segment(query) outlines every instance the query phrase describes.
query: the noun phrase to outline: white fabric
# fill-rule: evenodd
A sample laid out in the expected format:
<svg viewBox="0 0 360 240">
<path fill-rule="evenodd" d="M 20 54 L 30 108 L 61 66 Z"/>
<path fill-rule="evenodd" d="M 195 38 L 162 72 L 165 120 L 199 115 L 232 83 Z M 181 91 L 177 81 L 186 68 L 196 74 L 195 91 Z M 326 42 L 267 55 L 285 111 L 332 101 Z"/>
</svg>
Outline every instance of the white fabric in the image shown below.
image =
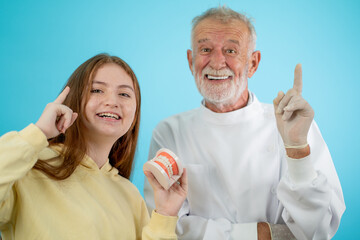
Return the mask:
<svg viewBox="0 0 360 240">
<path fill-rule="evenodd" d="M 301 159 L 294 159 L 287 156 L 286 156 L 288 167 L 288 174 L 290 179 L 293 183 L 298 184 L 309 182 L 313 180 L 317 177 L 317 174 L 311 162 L 311 157 L 309 156 L 305 157 Z"/>
<path fill-rule="evenodd" d="M 299 182 L 292 182 L 291 179 L 298 179 L 298 175 L 288 176 L 288 165 L 284 147 L 277 129 L 272 105 L 260 103 L 251 92 L 251 100 L 247 107 L 231 112 L 225 113 L 215 113 L 203 106 L 193 110 L 173 116 L 160 122 L 153 132 L 150 148 L 149 159 L 153 158 L 157 150 L 163 147 L 170 149 L 184 162 L 188 173 L 189 186 L 188 197 L 179 213 L 177 232 L 180 239 L 229 239 L 234 224 L 257 222 L 267 222 L 275 224 L 281 224 L 285 222 L 297 239 L 329 239 L 335 234 L 345 207 L 342 191 L 330 154 L 315 122 L 313 122 L 308 135 L 308 140 L 311 150 L 311 155 L 297 167 L 307 169 L 315 169 L 316 175 L 310 174 Z M 144 195 L 150 212 L 154 207 L 153 194 L 150 185 L 145 181 Z M 297 173 L 303 170 L 293 171 Z"/>
<path fill-rule="evenodd" d="M 257 222 L 252 223 L 234 224 L 232 224 L 232 229 L 231 233 L 230 240 L 256 240 L 258 239 L 257 228 Z"/>
</svg>

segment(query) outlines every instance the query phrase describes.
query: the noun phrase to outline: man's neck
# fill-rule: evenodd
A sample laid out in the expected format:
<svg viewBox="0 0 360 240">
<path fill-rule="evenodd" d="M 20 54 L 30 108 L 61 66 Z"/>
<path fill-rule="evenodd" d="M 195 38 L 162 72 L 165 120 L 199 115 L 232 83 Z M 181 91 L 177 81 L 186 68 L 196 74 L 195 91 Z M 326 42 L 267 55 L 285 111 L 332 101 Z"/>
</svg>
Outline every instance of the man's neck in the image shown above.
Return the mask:
<svg viewBox="0 0 360 240">
<path fill-rule="evenodd" d="M 248 91 L 244 91 L 236 102 L 232 103 L 212 103 L 205 100 L 205 107 L 209 109 L 214 112 L 220 113 L 224 113 L 234 111 L 242 108 L 248 105 L 249 95 Z"/>
</svg>

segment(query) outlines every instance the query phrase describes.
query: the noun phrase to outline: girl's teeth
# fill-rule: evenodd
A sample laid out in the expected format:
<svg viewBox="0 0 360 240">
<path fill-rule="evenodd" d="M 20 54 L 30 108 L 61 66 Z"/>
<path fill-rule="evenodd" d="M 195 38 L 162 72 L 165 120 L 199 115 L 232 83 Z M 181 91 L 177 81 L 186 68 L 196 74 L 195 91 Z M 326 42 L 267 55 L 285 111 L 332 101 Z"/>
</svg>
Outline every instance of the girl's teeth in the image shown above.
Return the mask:
<svg viewBox="0 0 360 240">
<path fill-rule="evenodd" d="M 117 115 L 109 113 L 103 113 L 98 115 L 101 117 L 106 118 L 110 118 L 119 119 L 119 117 Z"/>
</svg>

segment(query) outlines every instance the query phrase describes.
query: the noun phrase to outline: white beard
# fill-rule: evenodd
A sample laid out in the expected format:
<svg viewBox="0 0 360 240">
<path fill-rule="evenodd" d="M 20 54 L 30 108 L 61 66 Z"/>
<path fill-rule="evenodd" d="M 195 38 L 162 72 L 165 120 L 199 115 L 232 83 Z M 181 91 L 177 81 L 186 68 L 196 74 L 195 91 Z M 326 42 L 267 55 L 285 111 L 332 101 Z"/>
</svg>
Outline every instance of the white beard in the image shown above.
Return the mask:
<svg viewBox="0 0 360 240">
<path fill-rule="evenodd" d="M 218 70 L 213 69 L 208 66 L 204 68 L 200 77 L 196 72 L 194 73 L 196 84 L 201 95 L 204 97 L 205 101 L 212 103 L 215 105 L 231 105 L 238 101 L 240 97 L 244 91 L 247 87 L 247 79 L 246 75 L 248 70 L 247 64 L 244 69 L 243 73 L 238 79 L 234 79 L 235 75 L 232 70 L 228 69 Z M 208 80 L 205 80 L 205 75 L 207 74 L 211 75 L 226 76 L 224 75 L 233 76 L 232 80 L 228 80 L 221 83 L 212 83 Z M 217 80 L 212 80 L 213 81 Z"/>
</svg>

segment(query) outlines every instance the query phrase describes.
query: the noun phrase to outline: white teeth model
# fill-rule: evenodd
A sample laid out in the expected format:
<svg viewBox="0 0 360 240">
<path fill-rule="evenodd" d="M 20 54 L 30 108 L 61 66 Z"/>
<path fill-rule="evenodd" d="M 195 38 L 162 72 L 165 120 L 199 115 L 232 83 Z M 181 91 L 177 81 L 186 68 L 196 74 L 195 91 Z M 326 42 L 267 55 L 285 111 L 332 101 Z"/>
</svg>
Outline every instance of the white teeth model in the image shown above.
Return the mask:
<svg viewBox="0 0 360 240">
<path fill-rule="evenodd" d="M 158 156 L 157 159 L 159 161 L 164 164 L 164 165 L 167 169 L 169 174 L 169 177 L 172 177 L 173 175 L 173 171 L 172 166 L 168 158 L 164 156 Z"/>
<path fill-rule="evenodd" d="M 145 171 L 150 171 L 155 177 L 160 184 L 161 184 L 163 188 L 167 190 L 180 178 L 183 173 L 183 169 L 181 161 L 173 152 L 167 149 L 163 148 L 158 150 L 154 158 L 148 161 L 142 166 Z"/>
<path fill-rule="evenodd" d="M 227 76 L 212 76 L 208 75 L 208 79 L 221 80 L 226 79 L 229 77 Z"/>
<path fill-rule="evenodd" d="M 119 116 L 115 114 L 109 113 L 101 113 L 97 115 L 101 117 L 113 118 L 117 120 L 119 119 Z"/>
</svg>

